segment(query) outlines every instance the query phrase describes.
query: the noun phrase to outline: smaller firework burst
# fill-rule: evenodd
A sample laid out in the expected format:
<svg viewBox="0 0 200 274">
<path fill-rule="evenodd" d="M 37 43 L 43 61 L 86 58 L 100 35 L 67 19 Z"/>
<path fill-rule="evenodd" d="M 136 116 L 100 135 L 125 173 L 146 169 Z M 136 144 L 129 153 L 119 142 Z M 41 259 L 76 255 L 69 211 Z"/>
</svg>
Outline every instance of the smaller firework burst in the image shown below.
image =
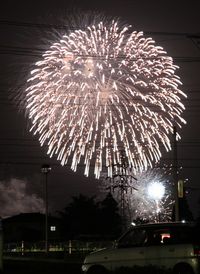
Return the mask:
<svg viewBox="0 0 200 274">
<path fill-rule="evenodd" d="M 130 171 L 127 173 L 122 175 L 118 174 L 112 178 L 102 178 L 101 189 L 103 192 L 107 191 L 111 191 L 114 197 L 119 204 L 119 208 L 126 216 L 127 221 L 130 223 L 132 220 L 139 219 L 143 221 L 156 222 L 166 221 L 170 221 L 172 213 L 173 202 L 171 198 L 171 188 L 170 177 L 165 174 L 162 169 L 150 169 L 145 172 L 136 174 L 136 176 L 132 176 Z"/>
</svg>

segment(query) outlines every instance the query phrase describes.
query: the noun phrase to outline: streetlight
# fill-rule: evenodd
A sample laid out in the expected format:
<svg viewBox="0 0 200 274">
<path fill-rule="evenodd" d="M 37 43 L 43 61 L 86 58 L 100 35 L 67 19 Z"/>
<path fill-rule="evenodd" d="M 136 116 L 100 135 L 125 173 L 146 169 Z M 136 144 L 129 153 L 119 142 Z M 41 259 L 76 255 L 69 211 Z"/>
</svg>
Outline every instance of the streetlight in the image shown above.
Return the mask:
<svg viewBox="0 0 200 274">
<path fill-rule="evenodd" d="M 159 222 L 160 220 L 160 214 L 159 201 L 163 198 L 165 193 L 165 189 L 164 185 L 160 182 L 154 182 L 150 184 L 149 185 L 147 189 L 147 193 L 150 198 L 154 200 L 155 200 L 157 208 L 158 220 Z"/>
<path fill-rule="evenodd" d="M 51 167 L 49 165 L 45 164 L 41 166 L 41 172 L 44 173 L 45 177 L 45 251 L 47 255 L 48 251 L 48 185 L 47 187 L 48 179 L 47 181 L 48 177 L 48 173 L 51 171 Z"/>
</svg>

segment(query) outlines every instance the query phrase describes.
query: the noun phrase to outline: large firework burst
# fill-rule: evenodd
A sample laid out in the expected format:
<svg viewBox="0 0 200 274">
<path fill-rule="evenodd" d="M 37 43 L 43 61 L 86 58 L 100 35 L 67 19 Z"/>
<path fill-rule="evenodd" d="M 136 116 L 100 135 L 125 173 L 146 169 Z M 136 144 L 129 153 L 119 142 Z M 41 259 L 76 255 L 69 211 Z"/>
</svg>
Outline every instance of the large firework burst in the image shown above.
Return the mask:
<svg viewBox="0 0 200 274">
<path fill-rule="evenodd" d="M 104 165 L 108 167 L 108 176 L 112 177 L 112 166 L 120 162 L 120 151 L 124 149 L 129 165 L 137 171 L 145 169 L 160 159 L 161 155 L 159 143 L 163 144 L 168 151 L 170 148 L 169 134 L 173 132 L 173 125 L 180 125 L 185 122 L 180 116 L 184 108 L 180 98 L 186 95 L 178 88 L 181 83 L 179 77 L 174 73 L 178 67 L 174 65 L 172 60 L 160 46 L 156 46 L 152 38 L 145 38 L 142 32 L 131 31 L 130 26 L 120 26 L 119 21 L 108 21 L 104 20 L 82 29 L 72 31 L 65 35 L 57 42 L 53 43 L 43 55 L 41 61 L 37 62 L 31 73 L 26 91 L 27 108 L 32 124 L 31 130 L 38 135 L 41 145 L 48 144 L 48 154 L 52 155 L 56 154 L 62 165 L 66 165 L 71 160 L 71 167 L 75 172 L 83 157 L 85 168 L 85 175 L 89 174 L 91 163 L 94 167 L 94 174 L 98 179 Z"/>
</svg>

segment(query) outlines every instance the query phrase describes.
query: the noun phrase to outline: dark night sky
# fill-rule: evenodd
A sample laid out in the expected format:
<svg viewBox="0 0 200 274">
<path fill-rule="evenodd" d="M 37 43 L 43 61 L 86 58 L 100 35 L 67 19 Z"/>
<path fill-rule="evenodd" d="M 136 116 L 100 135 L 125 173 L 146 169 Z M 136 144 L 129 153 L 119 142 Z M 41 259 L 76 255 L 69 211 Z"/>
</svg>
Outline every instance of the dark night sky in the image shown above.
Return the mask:
<svg viewBox="0 0 200 274">
<path fill-rule="evenodd" d="M 142 31 L 153 37 L 158 44 L 164 47 L 170 56 L 174 57 L 175 62 L 180 68 L 178 73 L 183 83 L 182 89 L 189 96 L 184 102 L 186 109 L 184 116 L 188 124 L 179 131 L 183 139 L 178 144 L 178 164 L 183 167 L 180 177 L 189 179 L 189 185 L 192 189 L 187 196 L 193 212 L 197 213 L 197 201 L 200 196 L 199 182 L 200 172 L 200 127 L 199 123 L 200 115 L 200 24 L 198 1 L 193 0 L 186 3 L 182 1 L 142 0 L 136 1 L 132 0 L 112 1 L 114 0 L 100 1 L 88 0 L 71 1 L 55 0 L 57 1 L 44 0 L 40 1 L 34 0 L 24 1 L 8 0 L 2 2 L 0 13 L 0 35 L 1 39 L 0 46 L 0 131 L 0 190 L 0 198 L 1 206 L 0 215 L 5 216 L 29 210 L 40 210 L 43 203 L 43 183 L 40 168 L 43 163 L 51 164 L 52 170 L 49 179 L 49 203 L 53 212 L 67 204 L 71 195 L 76 195 L 80 193 L 92 195 L 96 193 L 98 183 L 92 174 L 89 178 L 84 177 L 83 172 L 80 167 L 77 173 L 73 173 L 69 167 L 60 167 L 58 162 L 53 159 L 49 160 L 46 154 L 46 148 L 41 148 L 37 139 L 28 132 L 28 123 L 23 113 L 18 110 L 11 97 L 19 88 L 23 88 L 28 72 L 28 65 L 32 64 L 38 59 L 25 51 L 25 48 L 37 49 L 45 47 L 48 40 L 47 29 L 40 27 L 34 27 L 33 24 L 50 24 L 63 25 L 65 21 L 65 16 L 71 9 L 76 14 L 76 10 L 104 12 L 105 14 L 120 17 L 126 22 L 132 25 L 135 30 Z M 163 153 L 163 162 L 169 164 L 172 160 L 172 153 Z M 32 23 L 25 27 L 24 23 Z"/>
</svg>

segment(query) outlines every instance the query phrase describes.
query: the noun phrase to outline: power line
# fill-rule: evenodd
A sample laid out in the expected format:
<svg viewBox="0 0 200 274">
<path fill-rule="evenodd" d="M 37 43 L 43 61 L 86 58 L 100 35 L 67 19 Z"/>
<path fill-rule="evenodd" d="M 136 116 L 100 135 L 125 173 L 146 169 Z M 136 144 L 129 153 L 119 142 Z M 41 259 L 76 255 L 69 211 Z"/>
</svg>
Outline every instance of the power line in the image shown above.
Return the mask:
<svg viewBox="0 0 200 274">
<path fill-rule="evenodd" d="M 9 137 L 2 137 L 0 138 L 0 142 L 3 141 L 12 141 L 27 142 L 38 142 L 38 139 L 36 138 L 30 138 L 32 139 L 28 138 L 14 137 L 15 138 Z M 200 138 L 194 140 L 190 140 L 182 141 L 181 139 L 181 143 L 190 144 L 199 144 L 200 142 Z M 179 142 L 178 143 L 179 145 Z"/>
<path fill-rule="evenodd" d="M 40 166 L 43 161 L 37 162 L 31 162 L 23 161 L 25 162 L 15 161 L 0 161 L 0 165 L 22 165 L 24 166 L 28 165 L 35 166 Z M 53 163 L 53 162 L 49 160 L 49 164 L 50 162 L 51 166 L 54 166 L 62 168 L 67 167 L 71 167 L 71 165 L 70 163 L 63 166 L 61 164 L 57 163 Z M 167 168 L 171 169 L 174 166 L 172 165 L 166 166 L 166 164 L 156 165 L 153 169 L 162 168 L 168 169 Z M 181 165 L 182 168 L 191 169 L 199 169 L 200 167 L 199 165 L 191 165 L 193 166 L 185 165 Z M 81 168 L 85 168 L 85 165 L 83 164 L 79 164 L 80 169 Z M 91 164 L 90 166 L 93 167 L 95 166 Z"/>
<path fill-rule="evenodd" d="M 15 47 L 14 46 L 12 50 L 11 47 L 8 49 L 2 49 L 2 46 L 0 46 L 0 54 L 17 55 L 28 56 L 41 58 L 43 53 L 45 52 L 45 50 L 43 51 L 40 49 L 36 48 L 30 49 L 32 48 L 26 49 L 24 50 L 23 48 L 19 47 L 17 48 Z M 102 60 L 111 60 L 120 61 L 121 59 L 131 61 L 136 61 L 140 59 L 147 60 L 157 60 L 161 58 L 162 58 L 162 56 L 154 57 L 145 57 L 131 58 L 129 59 L 122 55 L 115 58 L 109 57 L 108 58 L 104 56 L 100 55 L 99 56 L 95 55 L 81 55 L 77 54 L 76 57 L 80 57 L 84 59 L 91 58 L 93 58 L 99 61 Z M 200 57 L 185 56 L 175 56 L 177 57 L 172 57 L 175 62 L 180 63 L 193 63 L 200 62 Z"/>
<path fill-rule="evenodd" d="M 51 24 L 27 22 L 19 21 L 4 20 L 0 20 L 0 24 L 3 25 L 13 26 L 20 27 L 24 27 L 31 28 L 29 27 L 36 28 L 53 29 L 57 29 L 71 31 L 78 29 L 77 28 L 67 25 L 63 25 Z M 186 37 L 196 39 L 200 38 L 200 33 L 182 32 L 167 32 L 161 31 L 163 32 L 149 31 L 144 31 L 142 32 L 148 35 L 170 36 L 179 36 Z M 82 29 L 84 28 L 79 28 Z"/>
</svg>

